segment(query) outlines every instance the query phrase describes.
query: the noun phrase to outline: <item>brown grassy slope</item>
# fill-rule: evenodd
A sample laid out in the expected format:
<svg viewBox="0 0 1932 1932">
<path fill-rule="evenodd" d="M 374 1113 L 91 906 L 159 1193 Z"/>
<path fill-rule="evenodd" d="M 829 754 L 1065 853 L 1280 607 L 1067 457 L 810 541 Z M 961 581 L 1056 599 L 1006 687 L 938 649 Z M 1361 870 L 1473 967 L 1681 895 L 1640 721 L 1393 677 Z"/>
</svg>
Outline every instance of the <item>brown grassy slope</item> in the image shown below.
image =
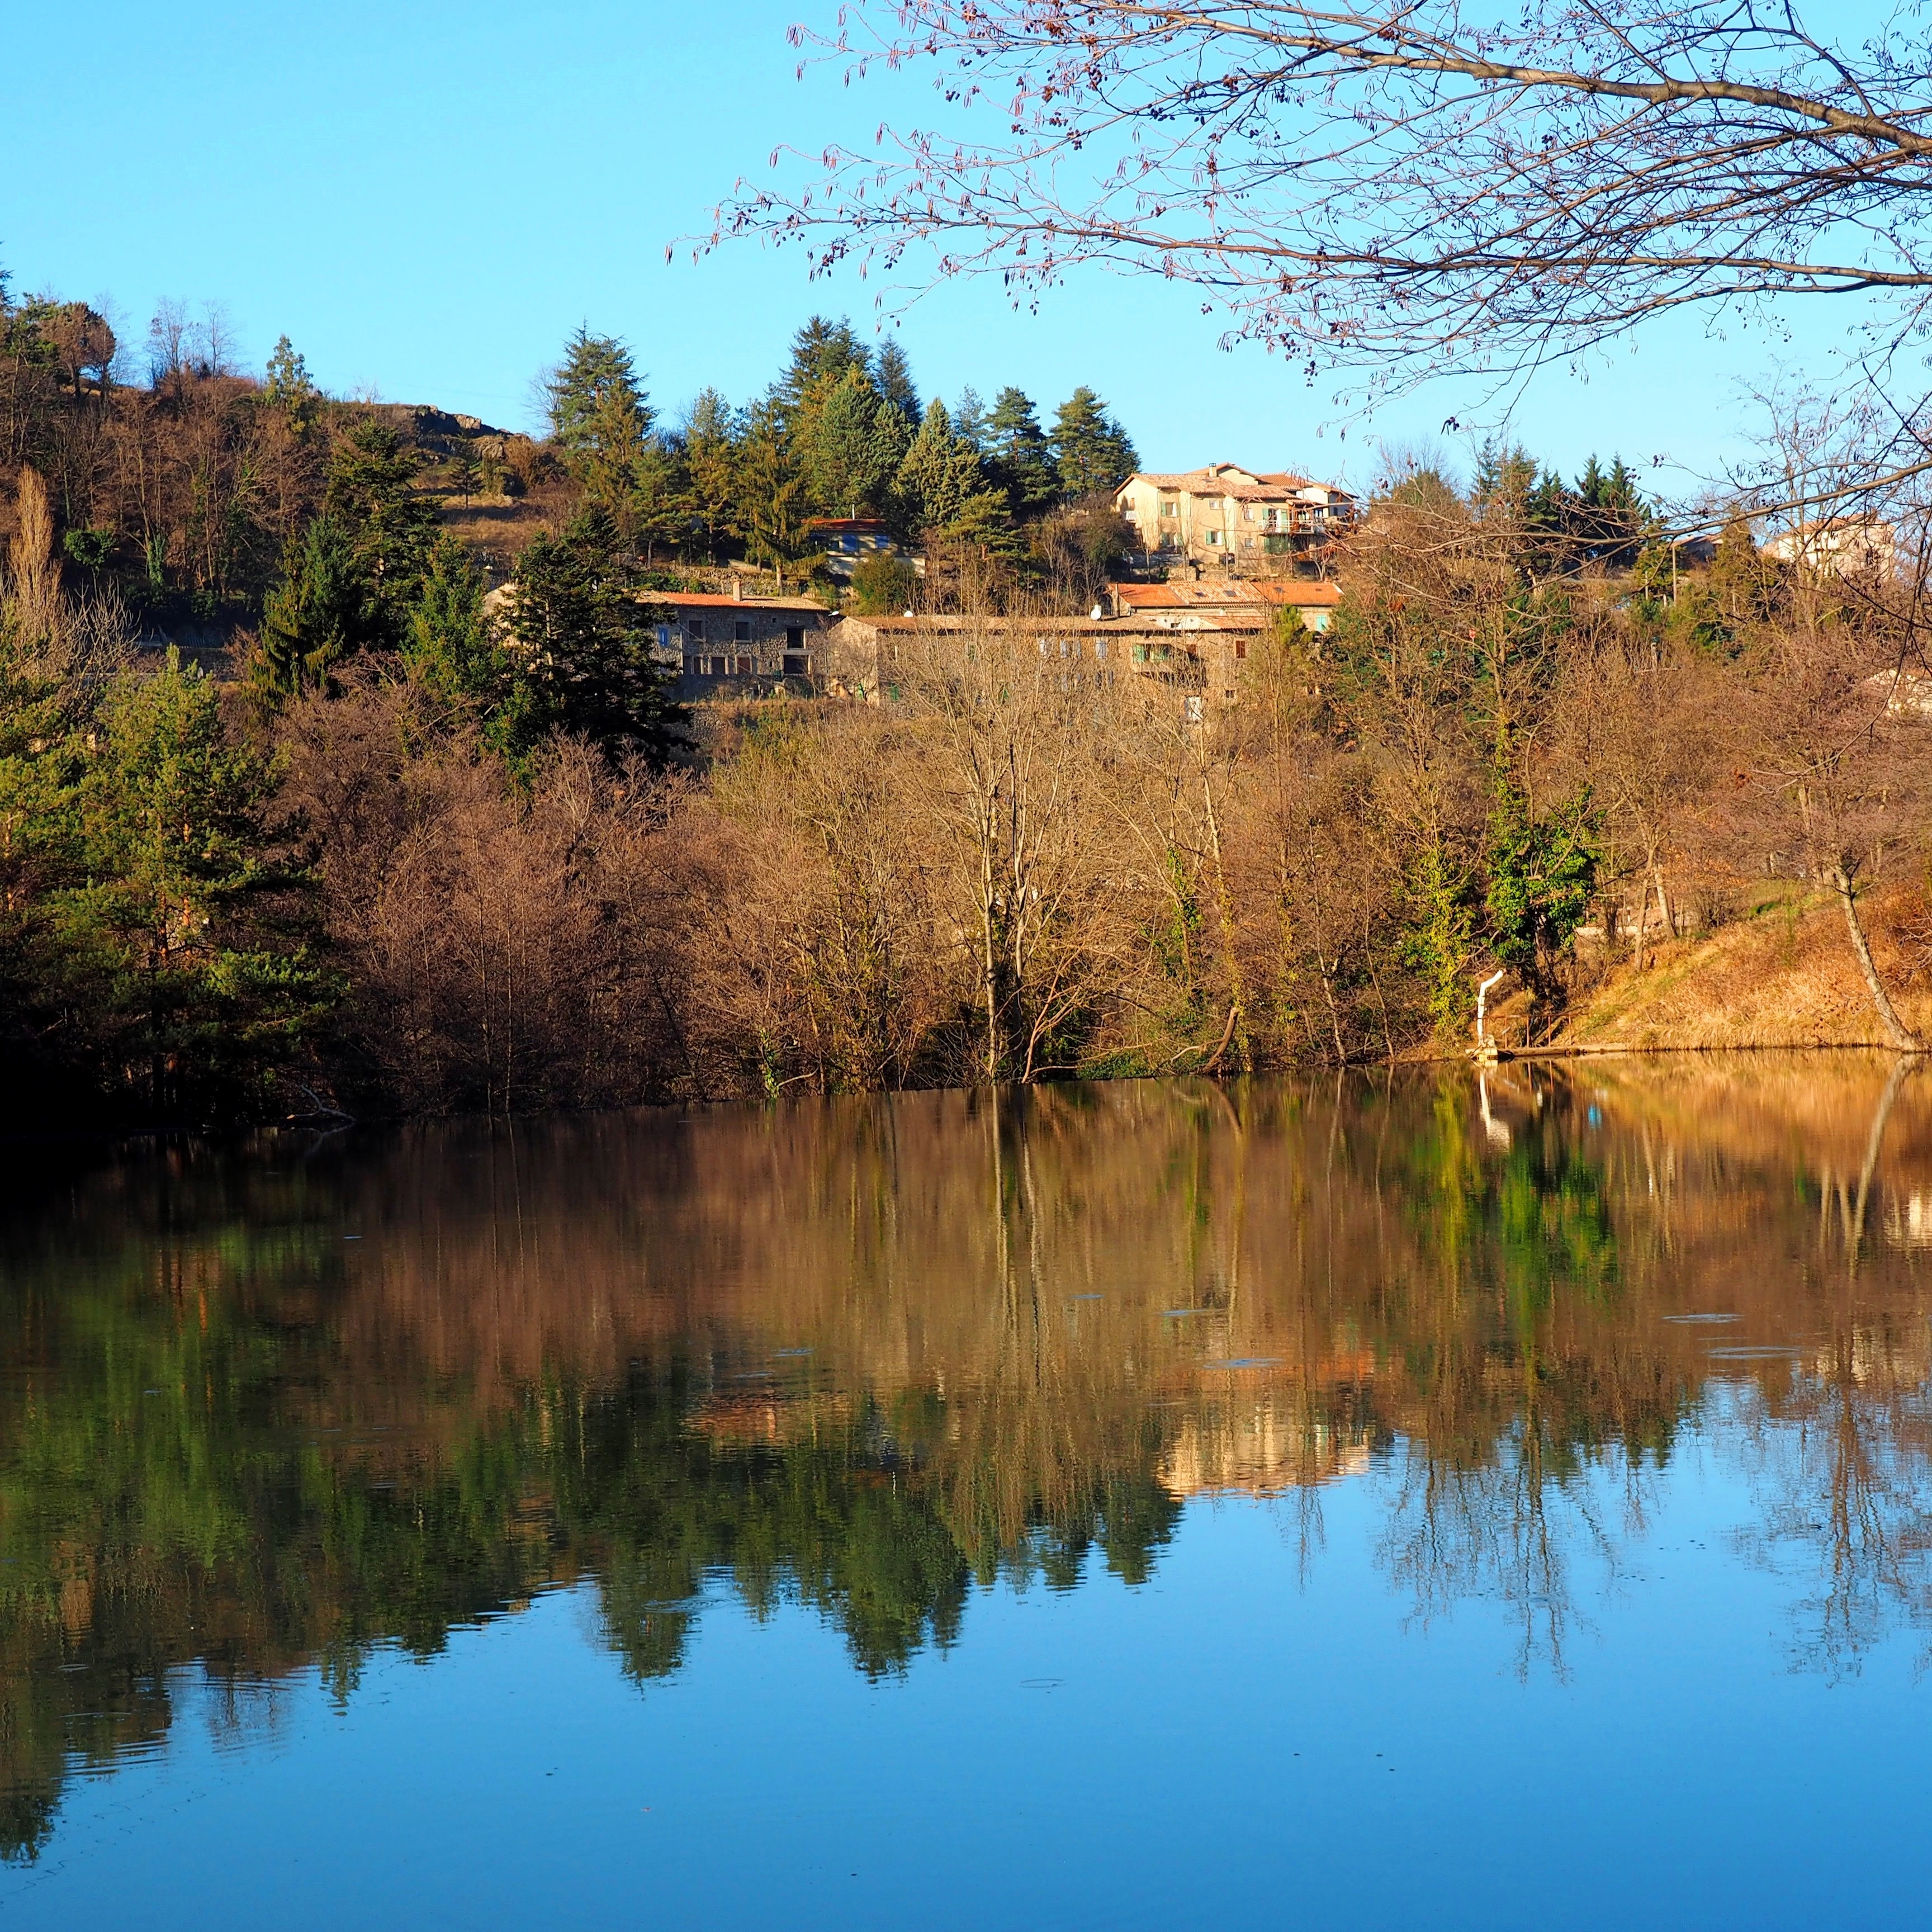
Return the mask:
<svg viewBox="0 0 1932 1932">
<path fill-rule="evenodd" d="M 1708 934 L 1663 946 L 1640 975 L 1624 964 L 1579 1002 L 1558 1042 L 1573 1046 L 1710 1048 L 1742 1047 L 1883 1045 L 1837 903 L 1816 898 L 1773 904 Z M 1917 889 L 1897 886 L 1875 891 L 1861 904 L 1878 968 L 1904 1020 L 1923 1037 L 1932 1038 L 1932 979 L 1914 968 L 1900 928 L 1924 914 Z"/>
</svg>

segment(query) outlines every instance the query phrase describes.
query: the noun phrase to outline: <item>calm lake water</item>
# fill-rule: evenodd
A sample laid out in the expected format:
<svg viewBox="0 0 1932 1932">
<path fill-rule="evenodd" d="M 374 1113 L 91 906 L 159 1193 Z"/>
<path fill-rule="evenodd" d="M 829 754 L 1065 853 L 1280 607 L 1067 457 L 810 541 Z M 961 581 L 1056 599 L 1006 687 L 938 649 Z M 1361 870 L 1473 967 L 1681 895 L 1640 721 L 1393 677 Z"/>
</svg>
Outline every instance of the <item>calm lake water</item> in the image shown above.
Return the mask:
<svg viewBox="0 0 1932 1932">
<path fill-rule="evenodd" d="M 1932 1909 L 1932 1072 L 1818 1055 L 1228 1085 L 1146 1083 L 308 1138 L 22 1172 L 0 1216 L 0 1916 L 26 1926 L 1044 1927 L 1768 1928 L 1924 1923 Z"/>
</svg>

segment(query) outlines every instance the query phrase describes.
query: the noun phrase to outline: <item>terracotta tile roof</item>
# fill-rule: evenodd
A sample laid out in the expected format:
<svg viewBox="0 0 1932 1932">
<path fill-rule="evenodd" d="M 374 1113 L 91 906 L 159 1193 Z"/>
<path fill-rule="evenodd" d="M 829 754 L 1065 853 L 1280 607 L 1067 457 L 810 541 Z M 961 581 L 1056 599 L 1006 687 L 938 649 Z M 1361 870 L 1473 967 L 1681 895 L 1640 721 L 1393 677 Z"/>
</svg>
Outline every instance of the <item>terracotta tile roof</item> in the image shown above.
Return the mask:
<svg viewBox="0 0 1932 1932">
<path fill-rule="evenodd" d="M 1327 580 L 1255 580 L 1252 586 L 1256 595 L 1268 602 L 1300 608 L 1335 608 L 1341 601 L 1341 590 L 1337 584 Z"/>
<path fill-rule="evenodd" d="M 1122 584 L 1112 586 L 1114 596 L 1125 608 L 1133 611 L 1276 604 L 1306 608 L 1332 608 L 1340 602 L 1340 590 L 1332 583 L 1306 580 L 1209 580 L 1144 585 Z"/>
<path fill-rule="evenodd" d="M 1134 484 L 1150 486 L 1165 492 L 1244 502 L 1279 503 L 1306 501 L 1301 493 L 1317 490 L 1331 498 L 1352 503 L 1354 499 L 1339 487 L 1292 472 L 1249 472 L 1234 465 L 1213 465 L 1192 472 L 1178 473 L 1138 472 L 1120 487 L 1124 490 Z"/>
</svg>

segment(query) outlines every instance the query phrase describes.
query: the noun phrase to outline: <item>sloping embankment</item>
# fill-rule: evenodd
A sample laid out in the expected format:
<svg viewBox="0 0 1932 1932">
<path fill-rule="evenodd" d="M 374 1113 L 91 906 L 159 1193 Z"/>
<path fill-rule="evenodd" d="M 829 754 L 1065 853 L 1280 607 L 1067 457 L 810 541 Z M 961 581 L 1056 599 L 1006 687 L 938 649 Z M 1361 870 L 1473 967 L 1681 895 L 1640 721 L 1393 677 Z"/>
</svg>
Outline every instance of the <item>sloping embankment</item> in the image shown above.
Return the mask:
<svg viewBox="0 0 1932 1932">
<path fill-rule="evenodd" d="M 1662 947 L 1640 974 L 1625 964 L 1580 1001 L 1556 1043 L 1568 1046 L 1666 1049 L 1883 1045 L 1883 1040 L 1836 902 L 1816 898 L 1768 904 L 1730 926 Z M 1918 890 L 1907 886 L 1874 892 L 1861 906 L 1878 969 L 1906 1024 L 1932 1040 L 1932 975 L 1914 964 L 1899 926 L 1924 913 Z"/>
</svg>

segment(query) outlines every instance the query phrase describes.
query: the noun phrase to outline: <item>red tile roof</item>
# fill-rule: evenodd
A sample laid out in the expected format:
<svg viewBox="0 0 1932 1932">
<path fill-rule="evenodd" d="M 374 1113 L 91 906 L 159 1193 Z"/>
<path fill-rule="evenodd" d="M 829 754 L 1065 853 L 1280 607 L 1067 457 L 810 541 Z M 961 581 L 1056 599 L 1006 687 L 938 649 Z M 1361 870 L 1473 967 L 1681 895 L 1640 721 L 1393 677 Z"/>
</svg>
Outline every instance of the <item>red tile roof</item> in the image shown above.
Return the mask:
<svg viewBox="0 0 1932 1932">
<path fill-rule="evenodd" d="M 1112 586 L 1122 608 L 1132 610 L 1215 608 L 1266 604 L 1307 608 L 1332 608 L 1340 602 L 1340 589 L 1332 583 L 1306 580 L 1210 580 L 1146 585 L 1120 584 Z"/>
<path fill-rule="evenodd" d="M 1301 580 L 1254 580 L 1252 586 L 1257 595 L 1268 602 L 1300 608 L 1334 608 L 1340 604 L 1342 594 L 1339 586 L 1331 581 Z"/>
</svg>

